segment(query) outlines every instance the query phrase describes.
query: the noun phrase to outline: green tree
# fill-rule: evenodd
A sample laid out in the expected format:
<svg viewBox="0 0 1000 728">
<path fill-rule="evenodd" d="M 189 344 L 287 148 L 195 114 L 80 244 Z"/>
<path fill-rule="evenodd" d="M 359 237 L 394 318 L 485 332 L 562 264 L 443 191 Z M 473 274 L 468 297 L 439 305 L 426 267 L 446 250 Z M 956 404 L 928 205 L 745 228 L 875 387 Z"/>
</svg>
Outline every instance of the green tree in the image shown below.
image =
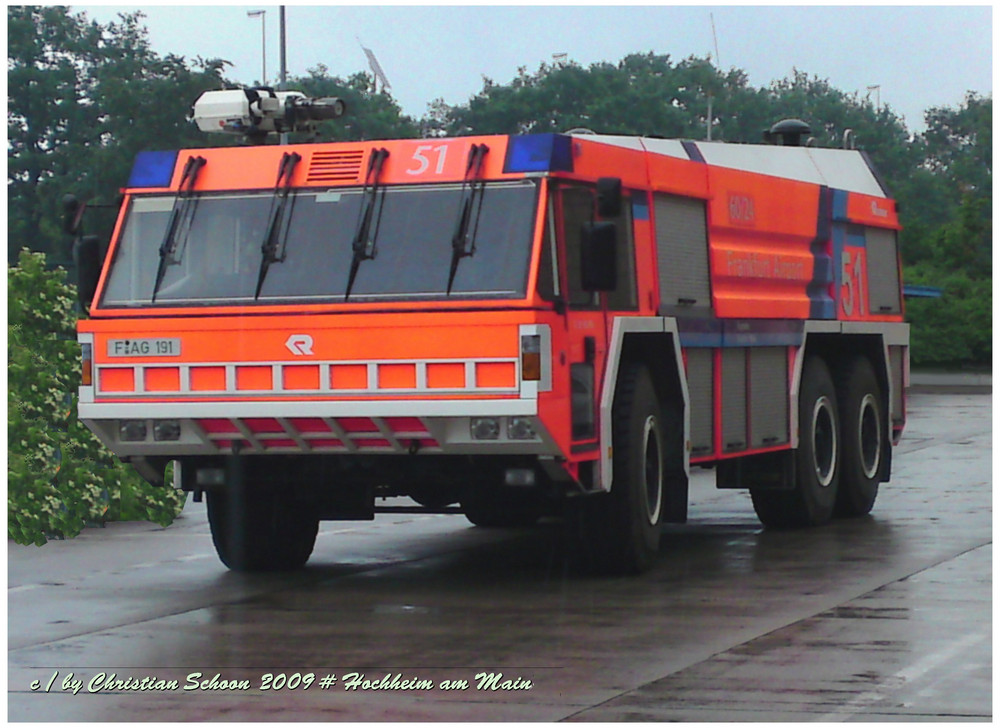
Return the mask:
<svg viewBox="0 0 1000 728">
<path fill-rule="evenodd" d="M 927 131 L 917 136 L 912 143 L 918 158 L 908 177 L 897 182 L 896 196 L 901 202 L 905 229 L 902 248 L 904 260 L 908 265 L 932 261 L 948 270 L 947 251 L 940 249 L 941 238 L 937 233 L 942 227 L 951 224 L 960 214 L 966 218 L 965 225 L 972 224 L 967 215 L 974 209 L 979 216 L 978 227 L 988 225 L 992 214 L 992 182 L 991 177 L 992 155 L 992 99 L 969 92 L 959 108 L 936 107 L 925 112 Z M 985 240 L 985 248 L 977 255 L 980 259 L 989 258 L 990 240 Z"/>
<path fill-rule="evenodd" d="M 486 78 L 482 89 L 467 105 L 454 107 L 447 113 L 435 108 L 433 133 L 452 135 L 501 133 L 506 134 L 560 132 L 582 127 L 598 133 L 654 135 L 688 137 L 703 136 L 708 89 L 715 89 L 721 82 L 704 59 L 691 58 L 674 65 L 669 55 L 630 54 L 616 64 L 600 62 L 585 68 L 575 63 L 556 65 L 542 64 L 533 75 L 522 67 L 509 85 L 500 85 Z"/>
<path fill-rule="evenodd" d="M 912 178 L 924 187 L 922 196 L 912 195 L 903 207 L 913 211 L 904 216 L 903 256 L 906 267 L 903 274 L 908 282 L 942 287 L 941 299 L 908 301 L 907 318 L 912 324 L 911 351 L 914 364 L 943 366 L 959 363 L 986 366 L 992 359 L 992 99 L 969 93 L 959 108 L 937 107 L 926 112 L 927 131 L 915 140 L 923 159 Z"/>
<path fill-rule="evenodd" d="M 990 198 L 992 191 L 991 175 L 992 169 L 992 99 L 969 92 L 960 108 L 936 107 L 928 110 L 924 116 L 928 129 L 922 136 L 926 155 L 925 164 L 931 171 L 942 176 L 950 182 L 956 195 L 970 194 L 983 198 Z"/>
<path fill-rule="evenodd" d="M 61 198 L 69 191 L 83 199 L 106 198 L 125 184 L 135 154 L 142 149 L 165 149 L 197 145 L 200 135 L 186 120 L 190 105 L 202 90 L 223 87 L 223 61 L 196 59 L 192 69 L 183 57 L 169 55 L 163 59 L 150 49 L 141 13 L 122 14 L 119 21 L 103 25 L 88 20 L 84 14 L 72 14 L 65 6 L 13 6 L 8 8 L 8 260 L 13 263 L 22 247 L 47 252 L 65 261 L 66 241 L 59 227 Z"/>
<path fill-rule="evenodd" d="M 741 143 L 761 143 L 763 132 L 779 119 L 795 117 L 807 121 L 819 146 L 840 147 L 849 129 L 855 144 L 875 158 L 890 187 L 909 180 L 919 159 L 903 121 L 887 107 L 876 109 L 869 101 L 833 88 L 827 81 L 794 69 L 792 76 L 760 89 L 751 88 L 744 72 L 735 68 L 725 72 L 714 67 L 708 58 L 690 57 L 675 64 L 668 55 L 630 54 L 616 64 L 603 62 L 584 67 L 574 63 L 562 65 L 542 64 L 533 75 L 524 68 L 505 86 L 485 78 L 482 90 L 466 104 L 448 108 L 437 101 L 424 125 L 424 135 L 512 134 L 568 131 L 580 127 L 599 133 L 705 139 L 708 134 L 710 100 L 713 140 Z"/>
<path fill-rule="evenodd" d="M 8 536 L 18 543 L 43 545 L 51 537 L 67 538 L 77 535 L 86 524 L 117 520 L 150 520 L 167 526 L 180 511 L 184 497 L 172 488 L 153 488 L 110 454 L 76 417 L 76 389 L 80 383 L 80 354 L 75 339 L 74 289 L 67 284 L 64 269 L 49 270 L 44 255 L 22 250 L 18 264 L 8 270 Z"/>
</svg>

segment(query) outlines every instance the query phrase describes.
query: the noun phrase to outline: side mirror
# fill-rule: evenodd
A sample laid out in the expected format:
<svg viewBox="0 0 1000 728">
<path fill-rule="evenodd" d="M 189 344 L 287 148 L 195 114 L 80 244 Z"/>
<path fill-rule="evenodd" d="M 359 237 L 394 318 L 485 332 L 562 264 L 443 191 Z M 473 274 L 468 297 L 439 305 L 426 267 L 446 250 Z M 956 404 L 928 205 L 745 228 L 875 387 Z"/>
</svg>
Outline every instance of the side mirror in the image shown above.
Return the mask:
<svg viewBox="0 0 1000 728">
<path fill-rule="evenodd" d="M 101 263 L 99 239 L 97 235 L 87 235 L 80 238 L 74 243 L 73 254 L 78 276 L 78 296 L 84 311 L 88 310 L 95 294 L 100 276 L 101 270 Z"/>
<path fill-rule="evenodd" d="M 599 216 L 603 218 L 616 218 L 621 214 L 622 206 L 622 179 L 615 177 L 603 177 L 598 179 L 596 187 L 597 197 L 597 211 Z"/>
<path fill-rule="evenodd" d="M 617 255 L 617 231 L 615 223 L 606 221 L 584 224 L 581 230 L 581 288 L 586 291 L 612 291 L 616 289 L 617 275 L 616 265 Z"/>
<path fill-rule="evenodd" d="M 78 199 L 72 194 L 66 194 L 63 199 L 63 228 L 66 233 L 72 235 L 76 234 L 80 226 L 81 219 L 86 205 L 80 203 Z"/>
</svg>

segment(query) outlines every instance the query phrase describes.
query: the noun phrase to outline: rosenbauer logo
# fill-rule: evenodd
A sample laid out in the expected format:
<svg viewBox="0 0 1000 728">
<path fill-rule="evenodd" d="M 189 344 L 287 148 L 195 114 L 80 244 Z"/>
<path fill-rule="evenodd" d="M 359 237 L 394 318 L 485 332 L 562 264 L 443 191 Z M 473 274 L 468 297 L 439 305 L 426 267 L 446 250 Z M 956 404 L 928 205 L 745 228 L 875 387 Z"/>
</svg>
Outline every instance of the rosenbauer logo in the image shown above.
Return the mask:
<svg viewBox="0 0 1000 728">
<path fill-rule="evenodd" d="M 755 210 L 755 204 L 753 196 L 742 193 L 730 193 L 728 197 L 728 211 L 730 223 L 736 225 L 752 227 L 756 225 Z"/>
<path fill-rule="evenodd" d="M 296 356 L 312 355 L 313 338 L 309 335 L 305 334 L 292 334 L 285 343 L 286 347 Z"/>
</svg>

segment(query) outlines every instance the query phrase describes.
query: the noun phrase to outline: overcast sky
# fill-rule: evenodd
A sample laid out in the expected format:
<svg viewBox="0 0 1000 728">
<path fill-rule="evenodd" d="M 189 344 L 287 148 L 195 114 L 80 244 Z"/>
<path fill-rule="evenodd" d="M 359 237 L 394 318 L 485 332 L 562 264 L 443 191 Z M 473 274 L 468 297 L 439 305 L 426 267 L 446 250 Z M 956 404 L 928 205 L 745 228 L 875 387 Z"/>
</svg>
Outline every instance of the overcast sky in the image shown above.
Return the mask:
<svg viewBox="0 0 1000 728">
<path fill-rule="evenodd" d="M 934 106 L 959 106 L 967 90 L 992 94 L 992 8 L 988 6 L 685 6 L 559 5 L 555 6 L 287 5 L 287 70 L 293 77 L 323 63 L 332 75 L 344 77 L 369 68 L 360 43 L 373 50 L 391 84 L 391 92 L 406 114 L 419 118 L 436 97 L 452 105 L 464 103 L 481 89 L 484 76 L 506 85 L 523 65 L 531 72 L 560 52 L 583 66 L 600 61 L 616 62 L 631 52 L 669 54 L 673 60 L 711 53 L 723 69 L 745 69 L 753 86 L 762 86 L 791 74 L 793 67 L 828 80 L 837 88 L 866 95 L 870 86 L 880 86 L 871 94 L 903 117 L 911 131 L 923 131 L 923 111 Z M 266 43 L 267 78 L 276 83 L 279 70 L 279 6 L 258 5 L 86 6 L 71 6 L 104 24 L 124 10 L 142 10 L 155 52 L 226 59 L 233 64 L 226 74 L 229 79 L 251 85 L 261 78 L 262 40 Z M 265 9 L 266 36 L 262 34 L 261 17 L 248 17 L 249 10 Z"/>
</svg>

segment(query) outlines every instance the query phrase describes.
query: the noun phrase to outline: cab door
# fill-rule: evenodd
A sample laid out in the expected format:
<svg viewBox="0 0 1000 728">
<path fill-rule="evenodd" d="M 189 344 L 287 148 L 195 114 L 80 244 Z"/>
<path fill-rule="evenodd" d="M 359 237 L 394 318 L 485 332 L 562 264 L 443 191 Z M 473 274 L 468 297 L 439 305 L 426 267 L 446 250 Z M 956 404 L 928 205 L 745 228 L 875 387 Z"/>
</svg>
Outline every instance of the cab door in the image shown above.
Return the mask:
<svg viewBox="0 0 1000 728">
<path fill-rule="evenodd" d="M 636 310 L 636 282 L 630 199 L 626 192 L 619 216 L 609 221 L 615 223 L 617 234 L 616 257 L 616 285 L 613 291 L 599 292 L 583 289 L 581 271 L 581 249 L 582 231 L 585 225 L 602 220 L 596 212 L 596 189 L 591 185 L 564 183 L 554 188 L 553 194 L 561 271 L 560 286 L 564 293 L 567 340 L 567 354 L 570 372 L 571 452 L 586 459 L 591 452 L 596 459 L 599 448 L 599 424 L 598 407 L 607 359 L 609 340 L 615 314 Z"/>
</svg>

